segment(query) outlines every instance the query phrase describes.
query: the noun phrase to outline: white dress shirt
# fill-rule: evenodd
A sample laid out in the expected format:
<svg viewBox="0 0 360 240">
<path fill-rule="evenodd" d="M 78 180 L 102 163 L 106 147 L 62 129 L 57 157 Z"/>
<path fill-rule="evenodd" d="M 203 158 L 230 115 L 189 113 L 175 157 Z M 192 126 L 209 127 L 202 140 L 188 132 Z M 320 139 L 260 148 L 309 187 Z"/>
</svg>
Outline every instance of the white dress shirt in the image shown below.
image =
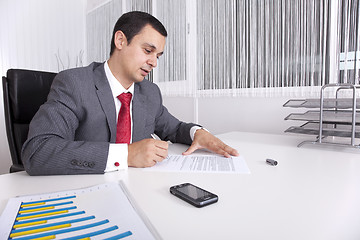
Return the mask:
<svg viewBox="0 0 360 240">
<path fill-rule="evenodd" d="M 109 152 L 105 172 L 114 171 L 121 169 L 128 169 L 127 157 L 128 159 L 128 144 L 123 144 L 125 143 L 119 144 L 111 143 L 109 148 Z M 115 77 L 112 73 L 109 67 L 107 62 L 105 62 L 104 67 L 106 76 L 109 82 L 110 87 L 112 91 L 112 94 L 114 99 L 116 111 L 116 123 L 121 106 L 121 103 L 117 96 L 125 92 L 130 92 L 134 97 L 134 84 L 131 85 L 129 89 L 125 89 Z M 131 98 L 130 107 L 131 129 L 131 133 L 133 128 L 132 115 L 132 100 Z M 132 134 L 129 142 L 132 143 Z M 116 162 L 119 163 L 117 167 L 115 164 Z"/>
</svg>

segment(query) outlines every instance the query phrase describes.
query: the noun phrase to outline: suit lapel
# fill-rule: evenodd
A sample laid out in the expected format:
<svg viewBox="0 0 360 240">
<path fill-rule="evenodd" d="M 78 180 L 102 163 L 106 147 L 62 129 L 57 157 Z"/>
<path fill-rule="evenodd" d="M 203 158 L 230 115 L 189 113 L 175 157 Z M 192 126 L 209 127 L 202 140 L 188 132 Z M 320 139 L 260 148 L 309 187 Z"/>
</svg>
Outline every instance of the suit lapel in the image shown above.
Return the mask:
<svg viewBox="0 0 360 240">
<path fill-rule="evenodd" d="M 133 125 L 132 130 L 133 128 L 132 142 L 135 142 L 140 140 L 143 139 L 144 135 L 143 131 L 145 127 L 146 115 L 146 101 L 147 97 L 139 92 L 139 84 L 135 84 L 134 89 L 134 95 L 132 105 L 132 111 Z"/>
<path fill-rule="evenodd" d="M 95 75 L 94 80 L 95 86 L 97 90 L 96 92 L 101 106 L 103 110 L 106 117 L 108 126 L 110 130 L 110 142 L 115 142 L 116 140 L 116 112 L 114 100 L 111 93 L 111 89 L 107 79 L 106 76 L 104 69 L 104 64 L 102 64 L 95 68 L 94 71 Z"/>
</svg>

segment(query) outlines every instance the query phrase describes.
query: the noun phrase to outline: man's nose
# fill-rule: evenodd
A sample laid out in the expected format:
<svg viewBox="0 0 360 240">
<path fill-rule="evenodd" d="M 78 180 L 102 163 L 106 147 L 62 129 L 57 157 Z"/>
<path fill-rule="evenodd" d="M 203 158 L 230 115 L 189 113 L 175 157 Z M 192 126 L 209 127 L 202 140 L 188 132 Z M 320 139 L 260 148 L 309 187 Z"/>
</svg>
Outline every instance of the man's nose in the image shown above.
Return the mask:
<svg viewBox="0 0 360 240">
<path fill-rule="evenodd" d="M 149 58 L 148 63 L 148 64 L 152 66 L 152 68 L 155 68 L 157 65 L 157 60 L 158 60 L 156 55 L 153 55 Z"/>
</svg>

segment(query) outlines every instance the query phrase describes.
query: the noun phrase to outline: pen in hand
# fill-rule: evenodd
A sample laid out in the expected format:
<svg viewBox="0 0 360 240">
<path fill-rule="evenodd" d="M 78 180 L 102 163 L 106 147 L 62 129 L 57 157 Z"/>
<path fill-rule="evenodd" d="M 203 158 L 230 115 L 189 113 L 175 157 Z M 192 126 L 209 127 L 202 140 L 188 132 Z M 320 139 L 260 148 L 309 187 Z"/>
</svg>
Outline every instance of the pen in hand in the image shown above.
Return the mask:
<svg viewBox="0 0 360 240">
<path fill-rule="evenodd" d="M 151 137 L 156 140 L 161 140 L 157 135 L 153 133 L 152 135 L 151 133 Z"/>
</svg>

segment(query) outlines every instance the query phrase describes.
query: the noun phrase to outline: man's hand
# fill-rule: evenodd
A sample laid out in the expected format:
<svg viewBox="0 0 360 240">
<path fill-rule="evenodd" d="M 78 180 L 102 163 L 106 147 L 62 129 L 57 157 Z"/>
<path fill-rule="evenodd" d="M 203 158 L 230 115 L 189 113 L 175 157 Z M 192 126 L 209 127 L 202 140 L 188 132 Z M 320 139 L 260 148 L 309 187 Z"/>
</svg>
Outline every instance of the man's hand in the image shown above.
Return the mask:
<svg viewBox="0 0 360 240">
<path fill-rule="evenodd" d="M 219 139 L 207 131 L 203 129 L 200 129 L 195 132 L 194 139 L 191 146 L 182 154 L 184 155 L 188 155 L 192 153 L 196 150 L 205 148 L 213 152 L 224 156 L 230 158 L 228 157 L 235 156 L 239 156 L 239 154 L 236 150 L 225 144 Z"/>
<path fill-rule="evenodd" d="M 145 139 L 128 145 L 128 167 L 149 167 L 154 166 L 158 162 L 160 162 L 167 157 L 168 151 L 168 143 L 164 141 L 152 139 Z"/>
</svg>

